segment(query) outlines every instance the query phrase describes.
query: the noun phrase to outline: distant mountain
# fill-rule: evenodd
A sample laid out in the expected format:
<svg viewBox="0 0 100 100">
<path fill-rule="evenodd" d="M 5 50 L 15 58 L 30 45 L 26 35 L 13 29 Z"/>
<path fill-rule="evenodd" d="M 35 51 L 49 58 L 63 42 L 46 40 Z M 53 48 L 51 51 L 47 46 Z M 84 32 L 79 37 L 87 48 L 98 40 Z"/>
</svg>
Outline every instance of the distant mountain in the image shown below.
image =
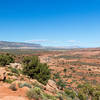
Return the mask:
<svg viewBox="0 0 100 100">
<path fill-rule="evenodd" d="M 4 41 L 0 41 L 0 49 L 40 49 L 53 50 L 57 50 L 70 49 L 76 49 L 81 47 L 77 46 L 70 46 L 62 47 L 58 46 L 60 47 L 48 46 L 42 46 L 39 44 L 32 43 L 18 42 L 12 42 Z"/>
<path fill-rule="evenodd" d="M 66 49 L 64 50 L 69 49 L 78 49 L 82 47 L 76 46 L 66 46 L 62 47 L 64 46 L 60 47 L 61 46 L 57 47 L 49 46 L 51 47 L 45 47 L 45 49 L 56 50 L 61 50 Z"/>
<path fill-rule="evenodd" d="M 18 42 L 12 42 L 4 41 L 0 41 L 0 49 L 39 49 L 43 47 L 39 44 L 30 43 Z"/>
</svg>

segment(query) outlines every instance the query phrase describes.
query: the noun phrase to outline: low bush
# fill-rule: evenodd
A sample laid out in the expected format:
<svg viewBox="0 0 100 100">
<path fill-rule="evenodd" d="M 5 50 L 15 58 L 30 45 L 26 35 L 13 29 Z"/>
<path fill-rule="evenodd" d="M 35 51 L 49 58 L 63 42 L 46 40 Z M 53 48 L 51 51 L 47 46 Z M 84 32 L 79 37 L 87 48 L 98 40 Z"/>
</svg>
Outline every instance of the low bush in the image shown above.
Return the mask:
<svg viewBox="0 0 100 100">
<path fill-rule="evenodd" d="M 0 65 L 2 66 L 9 65 L 9 64 L 14 62 L 14 61 L 13 57 L 9 54 L 0 54 Z"/>
<path fill-rule="evenodd" d="M 32 86 L 28 83 L 18 83 L 18 87 L 21 88 L 25 87 L 32 88 Z"/>
<path fill-rule="evenodd" d="M 8 73 L 9 76 L 13 76 L 13 73 Z"/>
<path fill-rule="evenodd" d="M 63 80 L 59 79 L 57 83 L 57 84 L 59 88 L 59 89 L 63 90 L 65 88 L 66 84 Z"/>
<path fill-rule="evenodd" d="M 64 91 L 66 95 L 67 95 L 73 99 L 77 96 L 76 95 L 74 91 L 73 90 L 65 89 Z"/>
<path fill-rule="evenodd" d="M 13 91 L 17 91 L 16 84 L 11 84 L 9 88 Z"/>
<path fill-rule="evenodd" d="M 9 79 L 5 79 L 4 82 L 11 84 L 14 80 Z"/>
<path fill-rule="evenodd" d="M 58 71 L 56 74 L 55 72 L 53 79 L 54 77 L 54 81 L 56 79 L 60 79 L 60 73 Z"/>
<path fill-rule="evenodd" d="M 88 100 L 86 94 L 82 93 L 84 92 L 79 91 L 78 94 L 78 98 L 81 100 Z"/>
<path fill-rule="evenodd" d="M 43 84 L 46 84 L 50 78 L 50 71 L 47 64 L 44 64 L 40 63 L 40 62 L 37 56 L 33 56 L 31 57 L 25 57 L 22 62 L 23 64 L 23 73 L 26 75 L 30 76 L 30 78 L 32 78 L 36 79 Z"/>
<path fill-rule="evenodd" d="M 42 96 L 42 100 L 56 100 L 58 99 L 54 96 L 44 93 Z"/>
<path fill-rule="evenodd" d="M 19 76 L 19 72 L 18 69 L 14 68 L 11 67 L 10 69 L 12 73 L 18 74 Z"/>
<path fill-rule="evenodd" d="M 35 82 L 31 84 L 35 87 L 38 87 L 43 90 L 43 86 L 36 82 Z"/>
<path fill-rule="evenodd" d="M 26 94 L 26 95 L 29 99 L 33 99 L 38 100 L 42 98 L 41 96 L 41 92 L 40 88 L 34 87 L 36 88 L 31 88 Z"/>
<path fill-rule="evenodd" d="M 31 100 L 31 99 L 40 100 L 57 100 L 57 98 L 55 96 L 49 95 L 45 93 L 38 87 L 33 87 L 35 88 L 31 88 L 26 94 L 27 97 Z"/>
</svg>

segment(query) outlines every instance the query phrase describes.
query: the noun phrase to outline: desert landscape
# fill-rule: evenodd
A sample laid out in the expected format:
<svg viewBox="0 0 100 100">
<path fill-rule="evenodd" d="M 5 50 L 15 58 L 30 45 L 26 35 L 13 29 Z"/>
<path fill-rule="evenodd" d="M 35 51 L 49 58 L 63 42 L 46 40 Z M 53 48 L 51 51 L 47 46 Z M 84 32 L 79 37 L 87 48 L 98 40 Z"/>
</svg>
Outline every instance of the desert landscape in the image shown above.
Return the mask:
<svg viewBox="0 0 100 100">
<path fill-rule="evenodd" d="M 100 100 L 100 0 L 0 0 L 0 100 Z"/>
<path fill-rule="evenodd" d="M 3 100 L 49 100 L 99 100 L 99 95 L 95 94 L 100 92 L 99 88 L 100 86 L 100 60 L 99 62 L 100 56 L 100 49 L 98 48 L 87 48 L 85 49 L 78 49 L 58 50 L 31 50 L 31 52 L 29 53 L 30 50 L 1 50 L 0 53 L 2 55 L 7 55 L 11 56 L 14 60 L 14 62 L 8 64 L 4 66 L 6 67 L 1 66 L 0 69 L 0 99 Z M 34 56 L 38 56 L 38 59 L 40 59 L 40 63 L 45 63 L 49 66 L 48 68 L 50 71 L 50 77 L 48 78 L 44 79 L 47 80 L 46 84 L 45 81 L 41 81 L 42 78 L 40 74 L 40 78 L 32 78 L 28 76 L 29 75 L 23 73 L 23 66 L 22 62 L 25 57 L 36 57 Z M 92 92 L 92 94 L 86 94 L 89 92 L 84 93 L 85 90 Z M 48 77 L 45 72 L 43 76 Z M 31 89 L 33 89 L 33 93 L 32 91 Z M 26 72 L 27 73 L 28 69 Z M 87 89 L 89 88 L 90 90 Z M 9 53 L 10 51 L 10 55 Z M 0 58 L 1 60 L 1 56 Z M 39 91 L 39 95 L 38 93 Z"/>
</svg>

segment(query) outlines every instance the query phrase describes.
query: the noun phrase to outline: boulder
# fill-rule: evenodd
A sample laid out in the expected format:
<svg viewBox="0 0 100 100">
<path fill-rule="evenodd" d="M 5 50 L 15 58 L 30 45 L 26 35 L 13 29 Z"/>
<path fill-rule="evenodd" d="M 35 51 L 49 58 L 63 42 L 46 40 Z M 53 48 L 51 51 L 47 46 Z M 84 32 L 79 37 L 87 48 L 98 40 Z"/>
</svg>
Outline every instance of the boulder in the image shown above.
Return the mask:
<svg viewBox="0 0 100 100">
<path fill-rule="evenodd" d="M 58 89 L 56 83 L 52 80 L 48 80 L 48 82 L 46 86 L 46 90 L 52 93 L 56 93 L 54 92 L 58 91 Z"/>
<path fill-rule="evenodd" d="M 33 86 L 37 84 L 38 85 L 44 89 L 45 89 L 45 86 L 37 81 L 36 79 L 30 79 L 30 83 L 34 85 Z"/>
<path fill-rule="evenodd" d="M 0 68 L 0 81 L 4 81 L 6 78 L 7 74 L 5 69 L 4 68 Z"/>
<path fill-rule="evenodd" d="M 10 67 L 14 68 L 21 69 L 22 67 L 20 63 L 10 63 Z"/>
</svg>

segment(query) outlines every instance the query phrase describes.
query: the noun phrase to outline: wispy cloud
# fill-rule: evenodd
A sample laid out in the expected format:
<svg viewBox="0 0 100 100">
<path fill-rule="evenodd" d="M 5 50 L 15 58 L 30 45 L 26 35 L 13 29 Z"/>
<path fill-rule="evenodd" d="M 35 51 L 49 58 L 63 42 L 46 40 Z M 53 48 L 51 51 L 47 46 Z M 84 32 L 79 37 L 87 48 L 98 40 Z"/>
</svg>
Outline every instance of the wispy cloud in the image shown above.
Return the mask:
<svg viewBox="0 0 100 100">
<path fill-rule="evenodd" d="M 23 41 L 26 42 L 30 43 L 39 42 L 48 42 L 48 40 L 25 40 L 27 41 Z"/>
<path fill-rule="evenodd" d="M 39 40 L 40 39 L 35 40 L 27 40 L 23 42 L 34 43 L 42 43 L 51 44 L 54 45 L 52 44 L 60 45 L 58 44 L 62 45 L 60 44 L 64 45 L 62 44 L 69 45 L 79 45 L 80 43 L 80 41 L 73 40 L 61 41 L 54 41 L 50 40 L 42 39 Z"/>
<path fill-rule="evenodd" d="M 23 42 L 34 43 L 52 43 L 57 44 L 61 42 L 59 41 L 46 40 L 45 39 L 43 40 L 27 40 Z"/>
<path fill-rule="evenodd" d="M 96 44 L 100 43 L 100 41 L 95 41 L 91 42 L 88 43 L 91 43 Z"/>
<path fill-rule="evenodd" d="M 69 41 L 65 41 L 65 43 L 75 45 L 77 45 L 81 43 L 80 41 L 72 40 L 67 40 Z"/>
<path fill-rule="evenodd" d="M 76 40 L 67 40 L 69 41 L 65 41 L 68 43 L 76 43 Z"/>
</svg>

